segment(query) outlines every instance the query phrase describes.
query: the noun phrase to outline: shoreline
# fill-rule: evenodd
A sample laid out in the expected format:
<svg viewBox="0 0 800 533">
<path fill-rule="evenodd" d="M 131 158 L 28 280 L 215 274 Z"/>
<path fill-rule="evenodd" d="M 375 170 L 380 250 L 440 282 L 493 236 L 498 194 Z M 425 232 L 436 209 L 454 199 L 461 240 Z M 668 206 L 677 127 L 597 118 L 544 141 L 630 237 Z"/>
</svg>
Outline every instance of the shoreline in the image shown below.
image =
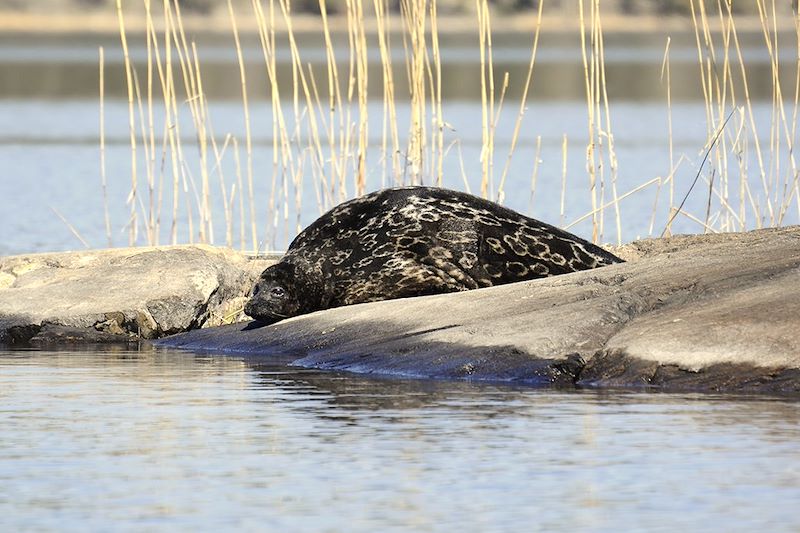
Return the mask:
<svg viewBox="0 0 800 533">
<path fill-rule="evenodd" d="M 261 358 L 288 357 L 292 366 L 389 377 L 499 382 L 538 387 L 626 388 L 640 390 L 800 394 L 800 288 L 795 281 L 800 268 L 800 225 L 738 233 L 683 236 L 635 241 L 615 251 L 629 262 L 562 275 L 461 292 L 353 305 L 293 317 L 271 325 L 248 323 L 196 330 L 156 341 L 156 346 L 242 355 Z"/>
<path fill-rule="evenodd" d="M 635 241 L 613 251 L 628 262 L 580 272 L 469 291 L 351 305 L 294 317 L 268 326 L 244 321 L 243 308 L 255 279 L 275 258 L 252 259 L 226 248 L 197 245 L 118 249 L 0 258 L 0 345 L 25 347 L 99 343 L 138 343 L 185 332 L 156 342 L 157 346 L 291 360 L 291 365 L 374 375 L 477 381 L 500 381 L 534 386 L 623 387 L 637 389 L 748 392 L 800 394 L 800 288 L 795 281 L 800 268 L 800 225 L 738 233 L 683 236 Z"/>
<path fill-rule="evenodd" d="M 116 13 L 96 12 L 49 14 L 0 10 L 0 31 L 7 37 L 16 34 L 57 36 L 80 35 L 119 36 L 119 23 Z M 602 16 L 603 34 L 648 34 L 695 33 L 691 17 L 673 16 L 664 17 L 652 16 L 627 16 L 613 14 Z M 228 34 L 232 31 L 228 14 L 215 14 L 202 16 L 187 14 L 182 15 L 183 26 L 187 32 L 205 34 Z M 492 15 L 491 26 L 494 34 L 504 33 L 532 34 L 536 27 L 536 14 Z M 439 15 L 439 35 L 477 33 L 478 25 L 475 13 L 453 15 Z M 566 34 L 580 31 L 580 21 L 576 17 L 558 16 L 543 16 L 541 30 L 542 34 Z M 312 14 L 296 14 L 291 16 L 294 33 L 320 33 L 320 17 Z M 126 33 L 134 34 L 145 33 L 148 22 L 143 14 L 128 13 L 124 15 Z M 761 20 L 752 16 L 739 16 L 735 18 L 737 33 L 762 33 Z M 258 29 L 255 20 L 239 14 L 236 22 L 241 35 L 257 35 Z M 347 33 L 347 17 L 340 15 L 331 15 L 328 20 L 332 33 Z M 778 21 L 778 33 L 796 32 L 793 19 L 783 18 Z M 400 14 L 392 14 L 389 23 L 390 32 L 398 33 L 404 30 Z M 368 34 L 376 34 L 378 29 L 372 16 L 366 19 L 365 29 Z M 282 17 L 278 17 L 275 28 L 278 33 L 287 33 L 287 27 Z M 717 18 L 713 18 L 709 29 L 715 33 L 724 31 Z M 156 31 L 163 31 L 162 17 L 155 17 Z"/>
</svg>

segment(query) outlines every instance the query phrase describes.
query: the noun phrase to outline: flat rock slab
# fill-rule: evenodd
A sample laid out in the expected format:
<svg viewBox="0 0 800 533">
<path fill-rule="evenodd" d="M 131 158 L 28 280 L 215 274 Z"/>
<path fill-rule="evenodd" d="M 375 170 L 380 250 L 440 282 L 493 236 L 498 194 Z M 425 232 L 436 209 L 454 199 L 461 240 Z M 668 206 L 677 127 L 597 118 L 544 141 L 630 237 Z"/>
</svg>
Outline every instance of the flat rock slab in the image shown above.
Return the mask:
<svg viewBox="0 0 800 533">
<path fill-rule="evenodd" d="M 364 304 L 318 312 L 258 328 L 256 323 L 230 325 L 185 333 L 158 342 L 162 346 L 286 358 L 299 366 L 386 375 L 511 381 L 538 384 L 643 387 L 677 390 L 754 391 L 800 393 L 800 226 L 734 234 L 687 236 L 635 242 L 617 252 L 631 262 L 595 270 L 467 292 Z"/>
<path fill-rule="evenodd" d="M 207 246 L 170 246 L 166 247 L 117 249 L 50 254 L 37 254 L 0 258 L 0 343 L 48 341 L 101 342 L 152 338 L 235 319 L 259 273 L 275 260 L 252 260 L 232 250 Z"/>
</svg>

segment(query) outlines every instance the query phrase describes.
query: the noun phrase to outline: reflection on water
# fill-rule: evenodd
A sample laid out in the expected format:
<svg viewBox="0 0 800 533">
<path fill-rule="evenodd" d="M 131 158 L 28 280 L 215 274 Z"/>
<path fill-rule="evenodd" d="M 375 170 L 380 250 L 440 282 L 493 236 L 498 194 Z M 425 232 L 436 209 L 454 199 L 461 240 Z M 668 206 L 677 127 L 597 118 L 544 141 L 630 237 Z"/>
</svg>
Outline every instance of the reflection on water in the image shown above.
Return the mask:
<svg viewBox="0 0 800 533">
<path fill-rule="evenodd" d="M 121 48 L 116 38 L 84 36 L 80 39 L 23 35 L 0 37 L 0 98 L 36 98 L 55 99 L 96 97 L 98 93 L 98 46 L 104 46 L 106 55 L 105 93 L 111 98 L 127 99 L 126 79 Z M 675 35 L 610 35 L 606 37 L 604 52 L 608 95 L 612 100 L 663 102 L 666 96 L 662 65 L 666 42 L 670 37 L 671 89 L 673 101 L 702 100 L 703 91 L 694 34 L 689 31 Z M 585 100 L 585 78 L 579 34 L 575 34 L 546 34 L 540 39 L 530 100 Z M 480 52 L 476 33 L 441 36 L 442 97 L 445 102 L 480 100 Z M 210 99 L 242 100 L 237 57 L 232 39 L 214 35 L 197 35 L 197 42 L 204 90 Z M 510 81 L 505 98 L 516 99 L 521 97 L 530 59 L 532 36 L 516 33 L 503 36 L 499 31 L 493 43 L 493 63 L 499 92 L 501 78 L 507 71 Z M 750 97 L 755 100 L 772 99 L 772 64 L 761 34 L 741 35 L 740 47 L 746 65 Z M 251 99 L 258 101 L 271 98 L 261 46 L 245 36 L 243 54 Z M 300 53 L 304 65 L 312 70 L 323 96 L 327 93 L 326 53 L 321 35 L 302 35 Z M 794 87 L 796 68 L 796 41 L 793 35 L 783 35 L 775 52 L 781 60 L 779 74 L 784 87 Z M 293 74 L 289 47 L 280 45 L 276 51 L 277 77 L 282 98 L 291 99 Z M 369 49 L 368 63 L 369 97 L 382 100 L 382 70 L 379 48 L 375 42 Z M 397 99 L 408 98 L 405 65 L 405 51 L 398 38 L 392 58 Z M 147 59 L 145 40 L 132 38 L 130 55 L 144 80 Z M 334 43 L 341 74 L 348 71 L 349 50 L 341 35 Z M 742 95 L 741 76 L 737 56 L 731 50 L 732 72 L 738 93 Z M 347 78 L 342 74 L 341 89 L 346 93 Z M 717 57 L 725 57 L 724 50 L 717 49 Z"/>
<path fill-rule="evenodd" d="M 571 530 L 747 530 L 794 531 L 800 526 L 795 509 L 800 493 L 800 403 L 779 399 L 584 391 L 566 392 L 452 382 L 382 380 L 289 368 L 270 361 L 145 350 L 138 352 L 0 352 L 0 526 L 4 529 L 101 529 L 112 520 L 123 529 L 206 529 L 232 527 L 265 530 L 414 531 Z"/>
</svg>

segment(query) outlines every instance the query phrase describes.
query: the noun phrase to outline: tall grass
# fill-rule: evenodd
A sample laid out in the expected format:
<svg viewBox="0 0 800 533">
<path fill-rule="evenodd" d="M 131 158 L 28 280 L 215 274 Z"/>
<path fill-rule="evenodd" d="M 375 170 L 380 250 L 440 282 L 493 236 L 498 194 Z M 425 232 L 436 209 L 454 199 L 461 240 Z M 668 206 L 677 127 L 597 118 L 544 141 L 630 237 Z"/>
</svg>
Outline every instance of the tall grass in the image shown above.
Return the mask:
<svg viewBox="0 0 800 533">
<path fill-rule="evenodd" d="M 675 208 L 677 213 L 693 220 L 706 231 L 728 231 L 781 224 L 798 195 L 798 172 L 794 152 L 799 85 L 796 81 L 793 99 L 785 99 L 779 74 L 777 15 L 774 1 L 756 0 L 764 43 L 763 49 L 768 55 L 771 71 L 772 100 L 768 147 L 763 147 L 751 95 L 749 75 L 738 32 L 736 18 L 729 3 L 718 2 L 716 12 L 708 12 L 705 3 L 692 0 L 691 6 L 705 106 L 709 141 L 705 149 L 710 152 L 709 166 L 697 174 L 705 181 L 707 198 L 705 213 L 693 214 Z M 711 31 L 713 17 L 722 31 L 716 34 Z M 732 118 L 728 126 L 724 126 L 731 114 Z"/>
<path fill-rule="evenodd" d="M 458 158 L 465 189 L 470 187 L 458 137 L 452 139 L 443 110 L 442 59 L 436 3 L 430 0 L 401 0 L 399 14 L 391 12 L 387 0 L 346 0 L 346 47 L 336 43 L 326 0 L 319 0 L 321 34 L 325 53 L 324 76 L 304 60 L 289 0 L 253 0 L 247 13 L 237 13 L 232 1 L 226 1 L 233 49 L 238 62 L 241 97 L 243 137 L 215 131 L 204 85 L 200 52 L 184 29 L 178 0 L 162 0 L 157 10 L 146 0 L 146 60 L 136 65 L 130 56 L 121 0 L 116 1 L 126 78 L 130 152 L 128 243 L 160 244 L 162 224 L 169 224 L 168 241 L 214 243 L 215 227 L 222 220 L 226 245 L 256 252 L 286 242 L 309 221 L 300 219 L 305 194 L 312 194 L 319 213 L 346 199 L 377 187 L 420 183 L 442 185 L 445 158 Z M 622 240 L 623 200 L 650 192 L 653 209 L 650 225 L 640 233 L 669 234 L 677 217 L 693 221 L 699 231 L 728 231 L 783 224 L 792 209 L 800 213 L 800 184 L 794 151 L 800 98 L 800 67 L 790 91 L 781 83 L 777 13 L 774 2 L 755 0 L 772 74 L 772 108 L 768 142 L 763 143 L 750 92 L 747 66 L 730 2 L 689 1 L 709 140 L 693 156 L 674 158 L 670 42 L 666 40 L 661 76 L 666 88 L 665 115 L 667 119 L 669 166 L 660 177 L 642 176 L 642 182 L 626 191 L 618 191 L 619 164 L 612 127 L 612 104 L 608 91 L 601 1 L 579 0 L 580 33 L 587 115 L 585 174 L 567 166 L 569 139 L 563 136 L 559 224 L 567 228 L 589 219 L 593 241 Z M 507 189 L 529 190 L 531 212 L 535 210 L 542 138 L 536 135 L 531 172 L 522 177 L 509 174 L 518 141 L 526 139 L 521 127 L 531 89 L 535 91 L 536 55 L 547 2 L 539 2 L 526 78 L 514 79 L 495 68 L 490 7 L 487 0 L 475 0 L 475 29 L 482 107 L 479 194 L 503 203 Z M 271 168 L 255 168 L 250 93 L 269 91 L 269 118 L 273 127 Z M 268 86 L 254 88 L 248 77 L 239 30 L 242 16 L 254 21 Z M 496 136 L 509 86 L 522 86 L 511 139 L 499 179 L 495 180 Z M 591 210 L 571 222 L 565 219 L 568 184 L 583 180 Z M 380 93 L 382 108 L 380 145 L 369 145 L 369 95 Z M 289 51 L 292 81 L 286 95 L 278 78 L 278 54 Z M 702 212 L 686 210 L 685 196 L 706 194 Z M 370 49 L 376 49 L 381 68 L 379 80 L 369 78 Z M 397 80 L 397 50 L 402 51 L 406 80 Z M 795 19 L 795 63 L 800 57 L 800 23 Z M 694 164 L 697 187 L 680 178 Z M 400 103 L 409 107 L 408 122 L 403 122 L 397 110 Z M 665 219 L 657 219 L 659 204 L 670 206 Z M 165 188 L 173 203 L 164 207 Z M 408 86 L 408 101 L 397 89 Z M 160 143 L 154 128 L 163 123 Z M 232 163 L 235 176 L 225 175 Z M 257 215 L 266 204 L 266 218 Z M 181 136 L 190 130 L 192 141 Z M 103 160 L 103 191 L 106 182 Z"/>
</svg>

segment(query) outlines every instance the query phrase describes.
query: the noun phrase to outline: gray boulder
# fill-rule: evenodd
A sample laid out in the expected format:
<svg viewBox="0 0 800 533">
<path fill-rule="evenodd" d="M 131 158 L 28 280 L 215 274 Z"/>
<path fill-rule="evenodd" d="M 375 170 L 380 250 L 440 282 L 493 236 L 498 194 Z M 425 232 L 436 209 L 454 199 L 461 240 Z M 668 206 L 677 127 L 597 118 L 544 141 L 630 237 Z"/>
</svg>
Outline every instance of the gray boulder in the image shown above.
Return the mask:
<svg viewBox="0 0 800 533">
<path fill-rule="evenodd" d="M 289 359 L 294 365 L 383 375 L 513 381 L 547 385 L 630 386 L 669 389 L 800 392 L 800 226 L 734 234 L 686 236 L 636 242 L 615 251 L 631 262 L 595 270 L 467 292 L 364 304 L 319 312 L 282 321 L 273 325 L 237 324 L 187 333 L 161 341 L 160 345 Z"/>
<path fill-rule="evenodd" d="M 272 260 L 252 260 L 232 250 L 203 246 L 176 246 L 170 247 L 118 249 L 66 253 L 38 254 L 0 258 L 0 342 L 9 343 L 25 341 L 111 341 L 149 339 L 201 327 L 240 320 L 245 297 L 259 273 L 270 264 Z"/>
</svg>

